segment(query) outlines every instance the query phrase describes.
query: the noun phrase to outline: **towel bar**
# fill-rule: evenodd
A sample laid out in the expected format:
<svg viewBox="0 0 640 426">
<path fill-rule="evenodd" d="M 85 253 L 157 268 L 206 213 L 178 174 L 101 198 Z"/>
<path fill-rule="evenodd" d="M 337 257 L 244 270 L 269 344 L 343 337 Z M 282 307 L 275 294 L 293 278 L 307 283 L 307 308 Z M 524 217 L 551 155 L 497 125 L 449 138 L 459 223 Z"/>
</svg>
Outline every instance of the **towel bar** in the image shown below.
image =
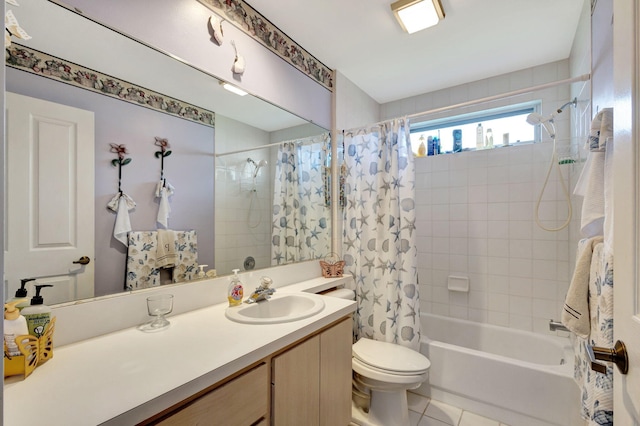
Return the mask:
<svg viewBox="0 0 640 426">
<path fill-rule="evenodd" d="M 549 330 L 552 331 L 557 331 L 557 330 L 570 332 L 570 330 L 565 327 L 562 323 L 558 321 L 554 321 L 552 318 L 549 322 Z"/>
</svg>

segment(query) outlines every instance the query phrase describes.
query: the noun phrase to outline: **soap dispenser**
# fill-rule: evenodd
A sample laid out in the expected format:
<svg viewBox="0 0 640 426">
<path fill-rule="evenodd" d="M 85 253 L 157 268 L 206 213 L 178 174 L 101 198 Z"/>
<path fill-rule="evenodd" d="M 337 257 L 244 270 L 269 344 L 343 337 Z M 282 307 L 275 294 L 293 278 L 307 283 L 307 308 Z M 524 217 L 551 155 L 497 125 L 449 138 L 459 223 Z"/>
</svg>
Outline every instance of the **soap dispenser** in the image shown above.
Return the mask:
<svg viewBox="0 0 640 426">
<path fill-rule="evenodd" d="M 10 356 L 19 356 L 21 353 L 15 341 L 15 337 L 29 334 L 26 319 L 21 315 L 17 305 L 24 300 L 14 300 L 16 301 L 9 302 L 4 305 L 5 309 L 4 314 L 4 341 L 6 345 L 7 354 Z"/>
<path fill-rule="evenodd" d="M 25 279 L 21 279 L 21 287 L 16 291 L 15 296 L 7 301 L 8 304 L 14 301 L 21 301 L 15 306 L 20 310 L 30 305 L 29 304 L 29 300 L 27 297 L 28 293 L 25 287 L 27 282 L 34 281 L 36 280 L 33 278 L 27 278 Z"/>
<path fill-rule="evenodd" d="M 239 269 L 234 269 L 232 278 L 228 288 L 228 301 L 230 307 L 242 305 L 243 295 L 243 286 L 238 276 Z"/>
<path fill-rule="evenodd" d="M 53 287 L 53 285 L 35 285 L 36 292 L 35 296 L 32 297 L 30 306 L 27 307 L 22 310 L 22 314 L 26 320 L 29 334 L 39 338 L 43 335 L 51 318 L 51 308 L 44 304 L 43 298 L 40 294 L 41 289 L 45 287 Z"/>
</svg>

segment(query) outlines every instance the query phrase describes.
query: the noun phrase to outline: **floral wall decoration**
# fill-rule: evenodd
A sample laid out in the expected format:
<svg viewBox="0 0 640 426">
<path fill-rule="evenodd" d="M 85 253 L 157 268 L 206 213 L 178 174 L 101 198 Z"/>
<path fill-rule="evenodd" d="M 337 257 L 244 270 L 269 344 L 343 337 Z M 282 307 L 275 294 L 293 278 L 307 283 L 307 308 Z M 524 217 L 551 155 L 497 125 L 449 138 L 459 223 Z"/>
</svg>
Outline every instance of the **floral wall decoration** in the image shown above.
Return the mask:
<svg viewBox="0 0 640 426">
<path fill-rule="evenodd" d="M 241 0 L 197 0 L 201 3 L 221 16 L 226 17 L 229 21 L 286 61 L 328 89 L 333 91 L 333 71 L 310 54 L 280 30 L 267 19 L 245 2 Z"/>
<path fill-rule="evenodd" d="M 6 65 L 94 92 L 178 117 L 212 127 L 215 125 L 215 113 L 165 95 L 76 64 L 12 42 L 12 46 L 6 49 Z"/>
</svg>

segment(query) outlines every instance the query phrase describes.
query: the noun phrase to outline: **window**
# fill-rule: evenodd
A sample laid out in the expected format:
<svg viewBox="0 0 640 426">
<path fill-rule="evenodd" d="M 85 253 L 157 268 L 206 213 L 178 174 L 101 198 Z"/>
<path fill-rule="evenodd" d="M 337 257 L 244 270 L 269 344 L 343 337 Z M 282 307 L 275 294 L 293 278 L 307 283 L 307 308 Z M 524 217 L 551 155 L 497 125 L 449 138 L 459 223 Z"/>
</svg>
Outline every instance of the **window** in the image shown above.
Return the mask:
<svg viewBox="0 0 640 426">
<path fill-rule="evenodd" d="M 478 150 L 477 143 L 478 125 L 482 127 L 483 150 L 488 142 L 487 138 L 492 138 L 493 146 L 503 146 L 503 140 L 508 140 L 509 144 L 524 142 L 533 142 L 540 136 L 536 136 L 536 127 L 526 123 L 527 114 L 540 110 L 540 102 L 535 102 L 499 108 L 423 122 L 411 124 L 411 141 L 413 153 L 417 153 L 422 142 L 430 152 L 428 141 L 438 137 L 440 144 L 440 153 L 447 153 L 454 152 L 454 133 L 459 142 L 456 144 L 455 151 Z"/>
</svg>

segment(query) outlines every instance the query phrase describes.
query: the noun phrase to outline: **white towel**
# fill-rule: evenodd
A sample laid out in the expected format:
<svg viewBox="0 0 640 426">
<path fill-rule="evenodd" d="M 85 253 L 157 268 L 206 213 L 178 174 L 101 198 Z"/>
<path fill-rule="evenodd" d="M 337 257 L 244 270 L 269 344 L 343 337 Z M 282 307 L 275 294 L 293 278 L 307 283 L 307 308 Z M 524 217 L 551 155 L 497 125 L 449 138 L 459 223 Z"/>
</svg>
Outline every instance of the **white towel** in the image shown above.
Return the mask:
<svg viewBox="0 0 640 426">
<path fill-rule="evenodd" d="M 613 108 L 604 108 L 596 114 L 591 123 L 588 145 L 589 151 L 605 151 L 607 142 L 613 138 Z"/>
<path fill-rule="evenodd" d="M 168 197 L 174 194 L 174 187 L 168 183 L 165 178 L 164 182 L 162 179 L 157 185 L 155 194 L 157 198 L 160 198 L 158 211 L 157 218 L 157 222 L 165 228 L 168 228 L 168 219 L 170 215 L 171 209 Z"/>
<path fill-rule="evenodd" d="M 605 152 L 591 151 L 588 155 L 587 159 L 577 183 L 574 192 L 575 195 L 579 195 L 584 197 L 582 205 L 581 220 L 581 233 L 583 237 L 588 238 L 598 235 L 603 235 L 603 227 L 605 212 L 604 185 L 605 177 Z"/>
<path fill-rule="evenodd" d="M 128 246 L 127 233 L 131 231 L 131 226 L 130 222 L 129 211 L 135 208 L 136 204 L 126 193 L 117 193 L 108 204 L 107 207 L 116 213 L 116 218 L 113 235 L 116 240 L 120 241 L 123 245 Z"/>
<path fill-rule="evenodd" d="M 575 269 L 565 300 L 561 317 L 561 321 L 567 328 L 578 336 L 584 338 L 588 338 L 591 330 L 589 303 L 589 289 L 591 265 L 595 246 L 603 241 L 603 236 L 599 236 L 589 239 L 584 239 L 579 242 Z"/>
<path fill-rule="evenodd" d="M 612 138 L 607 143 L 604 168 L 604 218 L 603 231 L 605 248 L 607 253 L 612 256 L 614 255 L 613 244 L 614 220 L 614 203 L 613 194 L 614 190 L 613 183 L 613 160 L 615 144 Z"/>
<path fill-rule="evenodd" d="M 177 249 L 176 251 L 177 236 L 175 231 L 169 230 L 164 230 L 160 229 L 157 233 L 156 266 L 160 268 L 170 268 L 175 266 L 178 260 Z"/>
</svg>

